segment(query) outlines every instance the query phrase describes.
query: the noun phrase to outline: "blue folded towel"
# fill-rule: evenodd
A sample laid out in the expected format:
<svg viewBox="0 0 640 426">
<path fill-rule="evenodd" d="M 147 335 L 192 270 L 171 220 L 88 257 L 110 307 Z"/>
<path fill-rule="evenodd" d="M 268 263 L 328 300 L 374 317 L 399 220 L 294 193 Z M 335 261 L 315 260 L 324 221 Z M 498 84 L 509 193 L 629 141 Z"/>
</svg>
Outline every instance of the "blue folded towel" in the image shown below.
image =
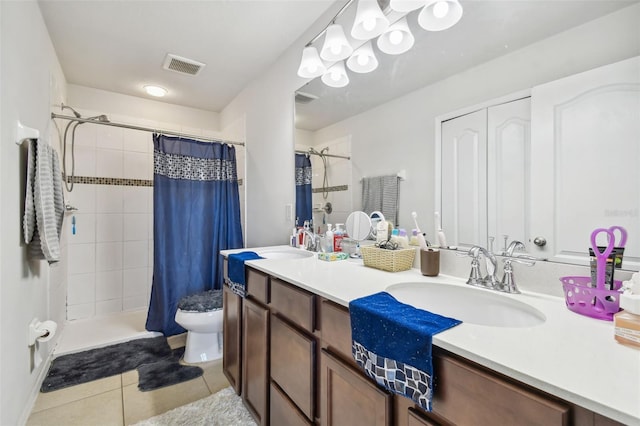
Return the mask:
<svg viewBox="0 0 640 426">
<path fill-rule="evenodd" d="M 395 393 L 408 397 L 427 411 L 431 411 L 433 369 L 432 364 L 432 336 L 461 323 L 461 321 L 432 313 L 401 303 L 385 291 L 351 301 L 349 305 L 352 333 L 352 354 L 357 363 L 364 369 L 365 373 L 380 385 Z"/>
<path fill-rule="evenodd" d="M 253 251 L 246 251 L 228 255 L 228 278 L 227 283 L 230 289 L 236 294 L 242 297 L 245 297 L 246 291 L 246 284 L 244 263 L 248 260 L 261 259 L 263 258 Z"/>
</svg>

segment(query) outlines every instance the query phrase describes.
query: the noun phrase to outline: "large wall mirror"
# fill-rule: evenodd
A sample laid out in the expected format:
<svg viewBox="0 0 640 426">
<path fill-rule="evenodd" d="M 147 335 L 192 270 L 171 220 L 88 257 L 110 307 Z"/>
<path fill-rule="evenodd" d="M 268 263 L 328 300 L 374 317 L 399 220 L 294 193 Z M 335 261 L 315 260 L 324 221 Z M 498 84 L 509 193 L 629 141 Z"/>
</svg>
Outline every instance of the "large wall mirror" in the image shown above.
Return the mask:
<svg viewBox="0 0 640 426">
<path fill-rule="evenodd" d="M 417 11 L 407 14 L 408 25 L 416 40 L 413 48 L 402 55 L 386 55 L 373 46 L 380 66 L 368 75 L 347 72 L 351 82 L 344 88 L 327 87 L 318 77 L 297 90 L 296 115 L 296 145 L 302 150 L 311 147 L 318 150 L 333 144 L 345 150 L 335 153 L 349 155 L 348 170 L 337 184 L 346 188 L 332 205 L 335 210 L 347 212 L 361 209 L 362 177 L 402 172 L 406 177 L 400 184 L 399 227 L 414 228 L 410 212 L 417 211 L 420 224 L 429 239 L 435 236 L 434 212 L 442 211 L 443 229 L 453 243 L 487 245 L 489 235 L 495 238 L 494 251 L 500 252 L 504 238 L 525 240 L 528 252 L 551 261 L 586 264 L 590 228 L 620 224 L 629 229 L 624 268 L 637 270 L 640 259 L 640 180 L 637 168 L 614 171 L 608 161 L 596 172 L 598 179 L 612 181 L 611 193 L 589 194 L 590 179 L 578 176 L 557 181 L 557 158 L 548 155 L 568 147 L 532 146 L 550 128 L 553 136 L 553 123 L 541 130 L 531 123 L 544 122 L 546 108 L 537 108 L 536 97 L 551 102 L 551 110 L 568 102 L 548 99 L 559 90 L 552 83 L 640 55 L 640 3 L 636 1 L 461 1 L 465 14 L 455 27 L 439 32 L 427 32 L 417 25 Z M 486 126 L 492 120 L 505 120 L 504 110 L 489 111 L 492 101 L 497 105 L 524 99 L 516 108 L 525 117 L 506 128 L 501 121 L 496 126 L 516 134 L 525 130 L 534 134 L 525 137 L 524 151 L 501 151 L 500 155 L 518 160 L 502 163 L 527 172 L 519 175 L 522 190 L 510 188 L 513 205 L 510 215 L 523 216 L 527 220 L 526 229 L 516 222 L 505 227 L 510 219 L 495 209 L 494 195 L 486 187 L 500 180 L 497 169 L 484 154 L 480 169 L 468 177 L 469 188 L 453 188 L 447 156 L 455 155 L 440 146 L 448 121 L 484 109 L 477 119 Z M 630 160 L 640 165 L 640 129 L 632 127 L 609 133 L 604 129 L 587 129 L 597 146 L 584 148 L 593 160 L 607 155 L 606 134 L 623 135 L 636 146 L 628 150 Z M 466 190 L 479 200 L 471 217 L 477 237 L 468 241 L 459 240 L 460 225 L 472 225 L 454 217 L 453 190 Z M 613 107 L 607 94 L 600 94 L 582 107 L 563 110 L 567 118 L 581 108 L 585 114 L 605 114 Z M 532 179 L 549 187 L 561 190 L 551 202 L 544 199 L 544 191 L 531 192 Z M 541 225 L 529 214 L 533 208 L 548 212 L 547 224 Z M 529 173 L 530 161 L 548 162 L 547 172 Z M 625 96 L 624 104 L 631 107 L 637 104 L 640 92 Z M 338 20 L 349 29 L 352 16 L 345 12 Z M 585 199 L 575 210 L 567 208 L 567 203 Z M 533 244 L 537 236 L 547 238 L 546 246 Z M 584 243 L 569 236 L 584 232 Z M 595 176 L 593 170 L 585 169 L 583 177 Z M 477 182 L 483 182 L 484 191 L 477 192 Z M 591 212 L 587 205 L 588 201 L 598 205 Z M 335 159 L 334 167 L 339 168 L 341 160 Z M 615 204 L 626 195 L 627 202 Z M 314 199 L 315 209 L 321 204 Z M 322 37 L 315 43 L 321 47 Z M 472 129 L 463 125 L 461 131 Z"/>
</svg>

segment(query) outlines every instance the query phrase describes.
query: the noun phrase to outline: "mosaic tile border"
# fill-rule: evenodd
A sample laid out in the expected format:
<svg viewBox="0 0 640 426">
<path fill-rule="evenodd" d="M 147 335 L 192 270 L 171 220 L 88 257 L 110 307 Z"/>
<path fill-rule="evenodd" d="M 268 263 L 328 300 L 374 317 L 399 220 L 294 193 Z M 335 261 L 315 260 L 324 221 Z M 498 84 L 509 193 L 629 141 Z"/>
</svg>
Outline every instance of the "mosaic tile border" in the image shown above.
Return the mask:
<svg viewBox="0 0 640 426">
<path fill-rule="evenodd" d="M 87 176 L 73 176 L 73 179 L 63 176 L 63 180 L 66 180 L 67 183 L 81 184 L 113 185 L 126 186 L 149 187 L 153 187 L 153 180 L 140 179 L 118 178 L 95 177 Z M 242 179 L 238 179 L 238 184 L 242 186 L 243 182 Z"/>
<path fill-rule="evenodd" d="M 381 386 L 391 391 L 409 398 L 427 411 L 431 411 L 431 401 L 432 397 L 431 378 L 428 374 L 410 365 L 391 359 L 379 356 L 375 353 L 370 351 L 360 343 L 352 341 L 352 354 L 354 359 L 359 366 L 364 369 L 365 374 L 373 379 Z"/>
<path fill-rule="evenodd" d="M 108 185 L 131 186 L 148 187 L 153 186 L 153 180 L 139 179 L 117 178 L 96 177 L 86 176 L 73 176 L 73 180 L 71 177 L 66 177 L 66 182 L 69 183 L 73 182 L 75 184 L 87 184 Z"/>
<path fill-rule="evenodd" d="M 324 189 L 322 188 L 312 188 L 312 193 L 321 193 L 327 191 L 325 192 L 330 192 L 347 191 L 348 189 L 348 185 L 340 185 L 338 186 L 328 187 Z"/>
</svg>

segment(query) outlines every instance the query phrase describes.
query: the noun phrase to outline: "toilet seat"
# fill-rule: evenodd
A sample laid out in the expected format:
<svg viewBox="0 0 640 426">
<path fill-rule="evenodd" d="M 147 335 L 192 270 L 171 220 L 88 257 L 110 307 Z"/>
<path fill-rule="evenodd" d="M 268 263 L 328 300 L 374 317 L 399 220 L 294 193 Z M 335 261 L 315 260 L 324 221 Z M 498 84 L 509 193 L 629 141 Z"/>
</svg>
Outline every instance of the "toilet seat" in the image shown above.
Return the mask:
<svg viewBox="0 0 640 426">
<path fill-rule="evenodd" d="M 178 309 L 188 312 L 207 312 L 222 309 L 222 290 L 208 290 L 203 292 L 197 293 L 183 297 L 178 304 Z"/>
</svg>

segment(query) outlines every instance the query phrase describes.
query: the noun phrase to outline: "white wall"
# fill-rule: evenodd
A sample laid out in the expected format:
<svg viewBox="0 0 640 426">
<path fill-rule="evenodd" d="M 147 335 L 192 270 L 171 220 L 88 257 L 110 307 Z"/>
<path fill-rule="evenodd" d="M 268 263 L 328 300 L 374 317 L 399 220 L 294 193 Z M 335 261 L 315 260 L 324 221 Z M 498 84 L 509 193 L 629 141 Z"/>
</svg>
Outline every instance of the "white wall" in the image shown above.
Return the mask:
<svg viewBox="0 0 640 426">
<path fill-rule="evenodd" d="M 50 266 L 44 261 L 28 261 L 22 237 L 22 220 L 26 155 L 25 147 L 18 147 L 14 141 L 15 126 L 18 119 L 28 126 L 38 128 L 43 139 L 57 146 L 49 115 L 53 104 L 59 104 L 65 97 L 66 83 L 42 18 L 38 5 L 35 1 L 8 2 L 1 1 L 0 8 L 1 69 L 0 73 L 1 101 L 1 135 L 0 156 L 1 164 L 0 187 L 2 192 L 0 214 L 0 268 L 1 272 L 0 289 L 0 425 L 24 424 L 39 389 L 46 362 L 34 367 L 38 357 L 46 361 L 63 328 L 66 275 L 64 258 L 66 250 L 63 242 L 63 262 Z M 55 320 L 60 325 L 56 338 L 31 352 L 27 342 L 28 323 L 34 318 Z"/>
<path fill-rule="evenodd" d="M 434 121 L 437 116 L 573 74 L 640 54 L 640 34 L 637 26 L 640 21 L 640 5 L 635 5 L 590 22 L 448 78 L 351 118 L 315 132 L 313 146 L 320 147 L 327 141 L 350 135 L 352 144 L 353 179 L 351 183 L 354 208 L 360 209 L 361 188 L 359 182 L 362 176 L 390 174 L 406 169 L 408 178 L 401 183 L 400 210 L 400 227 L 413 228 L 410 213 L 416 210 L 422 230 L 433 231 L 435 162 Z"/>
<path fill-rule="evenodd" d="M 153 181 L 153 150 L 152 133 L 142 131 L 90 124 L 84 124 L 78 127 L 75 138 L 76 176 L 124 179 L 136 185 L 124 185 L 113 179 L 106 184 L 76 183 L 71 193 L 67 194 L 67 201 L 79 210 L 73 213 L 76 220 L 76 234 L 71 233 L 71 220 L 66 220 L 65 229 L 68 246 L 68 274 L 67 319 L 72 320 L 123 311 L 147 308 L 149 299 L 153 269 L 153 187 L 134 180 Z M 210 112 L 74 85 L 68 85 L 68 103 L 86 117 L 107 114 L 111 121 L 158 129 L 171 130 L 206 137 L 221 137 L 218 128 L 218 114 Z M 71 136 L 67 141 L 67 152 L 70 152 Z M 62 129 L 68 123 L 63 120 L 59 120 Z"/>
</svg>

